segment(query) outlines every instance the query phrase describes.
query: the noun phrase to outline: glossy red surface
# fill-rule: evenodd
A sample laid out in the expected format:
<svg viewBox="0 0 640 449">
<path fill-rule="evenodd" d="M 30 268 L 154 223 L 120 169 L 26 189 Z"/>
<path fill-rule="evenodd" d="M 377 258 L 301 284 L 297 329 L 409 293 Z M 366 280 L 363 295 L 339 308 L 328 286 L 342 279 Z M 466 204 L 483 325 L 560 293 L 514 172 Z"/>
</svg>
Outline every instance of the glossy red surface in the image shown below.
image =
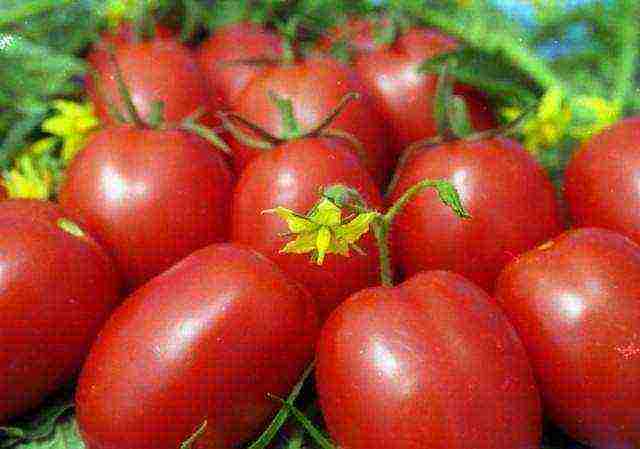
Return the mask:
<svg viewBox="0 0 640 449">
<path fill-rule="evenodd" d="M 233 177 L 221 153 L 200 138 L 178 131 L 141 130 L 131 127 L 108 128 L 96 134 L 70 166 L 59 194 L 60 203 L 66 211 L 84 225 L 113 255 L 129 286 L 136 287 L 163 271 L 193 251 L 215 242 L 225 241 L 228 237 L 229 204 L 233 185 Z"/>
<path fill-rule="evenodd" d="M 574 222 L 578 226 L 597 226 L 620 232 L 640 243 L 640 117 L 632 117 L 624 120 L 595 136 L 581 146 L 567 166 L 565 181 L 565 193 Z"/>
<path fill-rule="evenodd" d="M 318 345 L 317 385 L 322 411 L 330 433 L 341 447 L 353 449 L 539 449 L 541 433 L 541 409 L 533 375 L 521 343 L 504 315 L 486 293 L 462 277 L 448 272 L 424 272 L 394 288 L 380 287 L 360 291 L 337 308 L 323 327 Z"/>
<path fill-rule="evenodd" d="M 254 436 L 279 407 L 266 393 L 285 397 L 312 358 L 318 329 L 314 306 L 309 295 L 287 279 L 275 265 L 253 251 L 222 243 L 199 250 L 136 292 L 118 309 L 102 331 L 83 369 L 76 397 L 79 427 L 89 449 L 175 449 L 207 419 L 207 431 L 194 447 L 228 449 Z"/>
<path fill-rule="evenodd" d="M 184 46 L 174 38 L 162 37 L 166 33 L 159 33 L 159 37 L 149 41 L 135 42 L 128 42 L 121 38 L 107 40 L 115 44 L 114 54 L 135 106 L 143 119 L 148 119 L 154 103 L 161 100 L 164 104 L 164 112 L 166 120 L 171 123 L 176 123 L 202 108 L 209 113 L 202 118 L 203 123 L 213 125 L 217 123 L 214 113 L 221 108 L 221 104 L 216 96 L 210 94 L 207 84 L 190 49 Z M 114 104 L 124 115 L 126 110 L 118 88 L 115 66 L 102 49 L 103 44 L 97 46 L 97 54 L 89 54 L 88 59 L 97 76 L 97 82 L 90 73 L 85 79 L 88 95 L 95 105 L 97 115 L 104 124 L 117 124 L 109 113 L 109 103 Z"/>
<path fill-rule="evenodd" d="M 640 389 L 638 383 L 640 376 L 640 247 L 621 235 L 603 229 L 586 228 L 570 231 L 527 253 L 508 265 L 498 280 L 496 298 L 521 337 L 531 361 L 549 417 L 573 436 L 600 449 L 636 449 L 640 443 Z"/>
<path fill-rule="evenodd" d="M 235 112 L 276 136 L 282 136 L 284 130 L 281 115 L 270 95 L 272 93 L 292 101 L 294 114 L 303 130 L 311 129 L 322 121 L 340 102 L 345 95 L 352 92 L 361 93 L 361 98 L 351 102 L 333 122 L 331 127 L 350 133 L 357 138 L 364 147 L 364 154 L 359 154 L 364 165 L 380 185 L 389 178 L 395 157 L 389 153 L 387 129 L 383 120 L 373 109 L 368 94 L 351 69 L 328 59 L 315 58 L 302 63 L 273 67 L 267 70 L 252 82 L 233 106 Z M 235 143 L 236 155 L 235 167 L 240 172 L 250 160 L 258 155 L 260 151 Z M 358 153 L 354 147 L 354 153 Z"/>
<path fill-rule="evenodd" d="M 358 290 L 378 283 L 378 254 L 371 236 L 365 237 L 359 244 L 367 255 L 352 253 L 350 257 L 327 255 L 323 266 L 311 262 L 308 254 L 280 254 L 279 250 L 292 238 L 280 235 L 288 231 L 286 223 L 274 214 L 261 214 L 265 210 L 282 206 L 303 214 L 308 212 L 319 199 L 319 189 L 339 182 L 356 188 L 372 206 L 379 208 L 381 201 L 374 182 L 353 153 L 341 142 L 328 139 L 306 139 L 288 143 L 255 159 L 246 169 L 238 181 L 233 197 L 232 230 L 232 240 L 249 245 L 273 260 L 289 275 L 308 288 L 316 300 L 321 318 L 325 318 L 330 311 L 349 295 Z"/>
<path fill-rule="evenodd" d="M 444 269 L 462 274 L 490 292 L 501 269 L 517 255 L 562 232 L 562 228 L 554 188 L 543 169 L 517 142 L 504 139 L 496 139 L 470 142 L 458 141 L 423 150 L 410 159 L 401 171 L 398 183 L 389 199 L 394 201 L 408 188 L 423 179 L 447 179 L 455 186 L 465 207 L 472 214 L 472 219 L 462 220 L 442 203 L 434 191 L 427 191 L 416 197 L 397 217 L 392 230 L 392 237 L 395 247 L 394 254 L 397 263 L 407 276 L 423 270 Z"/>
<path fill-rule="evenodd" d="M 211 90 L 217 94 L 223 104 L 228 105 L 235 101 L 251 80 L 266 70 L 269 65 L 268 60 L 272 64 L 278 61 L 282 55 L 282 39 L 275 33 L 257 24 L 242 22 L 221 27 L 209 38 L 202 43 L 198 51 L 198 62 Z"/>
<path fill-rule="evenodd" d="M 57 220 L 64 215 L 53 203 L 24 200 L 8 200 L 0 204 L 0 423 L 30 410 L 41 403 L 46 397 L 71 380 L 80 368 L 99 329 L 118 302 L 119 279 L 112 262 L 101 248 L 90 239 L 75 236 L 58 227 Z"/>
</svg>

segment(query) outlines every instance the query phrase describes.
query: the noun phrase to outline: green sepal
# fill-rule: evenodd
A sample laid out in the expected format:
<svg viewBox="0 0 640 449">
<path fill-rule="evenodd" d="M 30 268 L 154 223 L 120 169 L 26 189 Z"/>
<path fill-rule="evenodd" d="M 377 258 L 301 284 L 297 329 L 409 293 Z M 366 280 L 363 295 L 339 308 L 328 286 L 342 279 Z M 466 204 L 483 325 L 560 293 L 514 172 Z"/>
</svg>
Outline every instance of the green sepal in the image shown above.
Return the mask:
<svg viewBox="0 0 640 449">
<path fill-rule="evenodd" d="M 447 181 L 437 181 L 434 186 L 436 188 L 439 198 L 445 205 L 449 207 L 461 218 L 471 218 L 471 216 L 462 204 L 459 194 L 454 185 Z"/>
<path fill-rule="evenodd" d="M 467 137 L 475 133 L 475 131 L 471 123 L 467 106 L 464 98 L 456 95 L 452 95 L 447 106 L 447 114 L 449 127 L 455 136 L 462 139 Z"/>
<path fill-rule="evenodd" d="M 444 137 L 450 132 L 449 118 L 448 113 L 448 104 L 453 94 L 453 83 L 451 78 L 449 75 L 449 64 L 443 64 L 440 70 L 437 82 L 433 106 L 433 111 L 437 126 L 438 135 Z"/>
<path fill-rule="evenodd" d="M 284 98 L 272 91 L 269 91 L 269 96 L 277 108 L 281 117 L 283 129 L 283 133 L 282 138 L 286 140 L 294 139 L 301 135 L 300 125 L 295 117 L 292 100 Z"/>
<path fill-rule="evenodd" d="M 206 419 L 202 423 L 196 430 L 188 439 L 181 443 L 179 449 L 191 449 L 196 442 L 205 434 L 207 427 L 208 423 Z"/>
</svg>

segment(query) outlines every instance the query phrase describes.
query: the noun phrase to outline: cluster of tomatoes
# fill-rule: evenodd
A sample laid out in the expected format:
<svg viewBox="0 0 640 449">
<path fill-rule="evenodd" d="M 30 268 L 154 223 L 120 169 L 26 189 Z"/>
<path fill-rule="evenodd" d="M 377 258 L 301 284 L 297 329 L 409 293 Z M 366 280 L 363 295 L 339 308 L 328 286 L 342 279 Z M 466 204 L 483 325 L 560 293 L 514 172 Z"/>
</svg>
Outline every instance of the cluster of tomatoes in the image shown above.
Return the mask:
<svg viewBox="0 0 640 449">
<path fill-rule="evenodd" d="M 372 21 L 351 20 L 320 41 L 307 58 L 287 57 L 288 47 L 275 32 L 247 22 L 221 28 L 194 51 L 179 42 L 173 31 L 158 27 L 154 39 L 138 42 L 127 29 L 105 36 L 87 57 L 97 76 L 87 78 L 88 91 L 104 124 L 68 169 L 57 204 L 17 199 L 0 202 L 0 345 L 11 350 L 0 352 L 0 423 L 31 409 L 82 369 L 76 396 L 78 424 L 89 449 L 174 449 L 207 420 L 195 447 L 229 449 L 253 438 L 279 407 L 267 394 L 285 396 L 315 356 L 319 402 L 329 433 L 341 447 L 352 449 L 466 448 L 481 449 L 532 449 L 540 446 L 542 412 L 574 437 L 602 449 L 638 449 L 640 439 L 640 246 L 640 197 L 637 186 L 640 163 L 640 119 L 627 119 L 587 143 L 570 164 L 561 203 L 543 169 L 517 142 L 501 137 L 455 139 L 412 151 L 393 172 L 404 148 L 437 135 L 433 103 L 439 78 L 416 70 L 425 59 L 455 49 L 456 42 L 434 30 L 413 27 L 386 44 L 375 41 Z M 417 197 L 398 214 L 391 230 L 392 254 L 400 285 L 379 286 L 378 248 L 369 234 L 358 243 L 362 254 L 328 255 L 322 266 L 310 262 L 306 254 L 281 254 L 288 228 L 276 215 L 261 213 L 278 205 L 304 213 L 317 203 L 319 188 L 339 183 L 356 189 L 369 206 L 382 211 L 413 185 L 424 179 L 449 179 L 472 218 L 461 220 L 430 191 Z M 492 129 L 495 120 L 483 95 L 468 86 L 455 85 L 454 94 L 465 99 L 475 129 Z M 200 109 L 201 124 L 221 129 L 228 155 L 181 125 Z M 352 59 L 348 65 L 329 56 L 328 48 L 345 39 Z M 162 100 L 164 122 L 156 124 L 157 102 Z M 567 214 L 576 228 L 563 234 Z M 118 123 L 116 117 L 129 115 L 135 123 Z M 393 176 L 393 188 L 381 194 Z"/>
</svg>

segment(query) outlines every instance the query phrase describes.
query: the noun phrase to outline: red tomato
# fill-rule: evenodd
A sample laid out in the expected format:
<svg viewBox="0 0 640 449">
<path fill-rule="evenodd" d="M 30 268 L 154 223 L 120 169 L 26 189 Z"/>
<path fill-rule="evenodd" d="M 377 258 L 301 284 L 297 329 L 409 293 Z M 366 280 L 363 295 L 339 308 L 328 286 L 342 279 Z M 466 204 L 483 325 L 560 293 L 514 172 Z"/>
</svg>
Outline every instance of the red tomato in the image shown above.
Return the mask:
<svg viewBox="0 0 640 449">
<path fill-rule="evenodd" d="M 640 443 L 640 389 L 637 382 L 640 377 L 640 247 L 619 234 L 602 229 L 586 228 L 567 232 L 552 241 L 524 254 L 507 266 L 498 280 L 496 298 L 507 314 L 523 341 L 535 372 L 547 412 L 551 418 L 573 436 L 598 448 L 615 449 L 636 449 Z"/>
<path fill-rule="evenodd" d="M 248 22 L 243 22 L 225 26 L 219 29 L 207 40 L 201 46 L 198 53 L 198 62 L 211 90 L 217 93 L 223 104 L 228 105 L 235 101 L 251 80 L 266 70 L 268 64 L 257 62 L 261 59 L 276 61 L 282 57 L 282 39 L 275 33 L 257 24 Z M 251 60 L 257 60 L 252 64 L 246 62 Z"/>
<path fill-rule="evenodd" d="M 272 67 L 256 78 L 249 85 L 233 106 L 235 112 L 276 136 L 281 136 L 285 130 L 279 110 L 271 97 L 271 93 L 292 101 L 295 117 L 303 129 L 311 129 L 323 120 L 340 102 L 345 95 L 352 92 L 361 93 L 361 98 L 350 103 L 334 121 L 331 128 L 339 129 L 350 133 L 356 137 L 364 147 L 364 154 L 360 155 L 364 165 L 381 185 L 389 177 L 394 159 L 388 151 L 387 130 L 383 121 L 373 109 L 364 88 L 350 69 L 333 61 L 318 58 L 297 64 Z M 239 153 L 235 166 L 241 170 L 249 160 L 259 154 L 259 150 L 238 147 L 237 142 L 234 146 Z"/>
<path fill-rule="evenodd" d="M 119 280 L 111 260 L 91 238 L 73 235 L 60 227 L 57 222 L 64 214 L 52 203 L 23 200 L 9 200 L 0 203 L 0 317 L 0 414 L 0 423 L 25 412 L 40 404 L 43 399 L 70 380 L 80 368 L 99 329 L 118 300 Z"/>
<path fill-rule="evenodd" d="M 210 94 L 203 76 L 200 72 L 192 52 L 173 38 L 164 37 L 167 33 L 163 31 L 151 41 L 135 42 L 126 42 L 126 36 L 107 38 L 107 42 L 115 45 L 114 54 L 123 74 L 123 78 L 129 90 L 134 104 L 144 121 L 148 119 L 154 102 L 163 101 L 166 122 L 177 123 L 202 107 L 210 113 L 201 120 L 210 126 L 217 122 L 212 113 L 220 109 L 221 105 L 216 97 Z M 85 80 L 89 97 L 95 103 L 97 116 L 106 124 L 115 124 L 109 113 L 109 103 L 114 104 L 123 114 L 126 110 L 120 95 L 116 78 L 116 70 L 110 59 L 103 50 L 104 44 L 98 44 L 96 54 L 87 56 L 91 67 L 97 73 L 98 83 L 90 73 Z"/>
<path fill-rule="evenodd" d="M 377 41 L 376 33 L 391 25 L 388 18 L 383 17 L 378 21 L 356 17 L 350 17 L 338 26 L 328 31 L 325 35 L 320 38 L 316 44 L 316 48 L 321 51 L 327 52 L 331 51 L 333 46 L 341 42 L 348 46 L 348 50 L 355 52 L 365 52 L 377 50 L 381 45 Z"/>
<path fill-rule="evenodd" d="M 114 314 L 100 334 L 83 369 L 76 396 L 78 420 L 83 437 L 91 449 L 175 449 L 206 419 L 208 424 L 206 433 L 195 448 L 229 448 L 245 441 L 258 432 L 279 406 L 266 393 L 285 396 L 312 358 L 318 329 L 314 306 L 309 295 L 294 284 L 271 262 L 249 249 L 224 244 L 210 246 L 196 252 L 134 293 Z"/>
<path fill-rule="evenodd" d="M 562 226 L 553 186 L 540 165 L 516 142 L 505 139 L 494 139 L 479 141 L 457 141 L 422 151 L 409 160 L 399 174 L 399 180 L 389 199 L 395 200 L 408 188 L 423 179 L 447 179 L 457 188 L 464 206 L 472 214 L 472 219 L 462 220 L 440 201 L 435 192 L 429 191 L 418 196 L 398 215 L 392 230 L 397 262 L 407 275 L 430 269 L 447 269 L 464 275 L 488 291 L 492 291 L 495 280 L 501 270 L 513 257 L 562 232 Z"/>
<path fill-rule="evenodd" d="M 137 287 L 192 252 L 209 244 L 226 240 L 228 235 L 228 212 L 233 184 L 232 175 L 220 153 L 200 138 L 178 131 L 158 131 L 128 127 L 106 129 L 97 133 L 69 168 L 59 194 L 60 202 L 67 212 L 83 224 L 113 255 L 130 287 Z"/>
<path fill-rule="evenodd" d="M 346 184 L 357 189 L 372 207 L 380 207 L 381 201 L 376 186 L 357 158 L 342 142 L 330 139 L 306 139 L 287 143 L 255 159 L 244 171 L 237 184 L 233 199 L 232 226 L 232 239 L 252 247 L 273 260 L 288 274 L 310 290 L 316 300 L 321 318 L 324 319 L 333 308 L 351 294 L 365 287 L 377 284 L 379 279 L 377 252 L 372 236 L 366 236 L 359 244 L 367 255 L 353 254 L 349 257 L 327 255 L 323 265 L 319 266 L 311 262 L 308 255 L 292 254 L 280 254 L 279 250 L 291 239 L 280 234 L 288 231 L 287 225 L 277 215 L 260 213 L 280 205 L 300 213 L 306 213 L 318 200 L 319 188 L 338 183 Z"/>
<path fill-rule="evenodd" d="M 379 287 L 360 291 L 337 308 L 323 327 L 318 345 L 316 378 L 321 407 L 329 430 L 341 447 L 353 449 L 467 449 L 536 449 L 540 448 L 541 426 L 540 403 L 532 372 L 523 347 L 512 327 L 494 302 L 480 289 L 462 277 L 453 273 L 432 271 L 419 274 L 395 288 Z"/>
<path fill-rule="evenodd" d="M 577 226 L 595 226 L 610 229 L 624 234 L 640 243 L 640 168 L 640 116 L 626 119 L 601 133 L 582 145 L 581 149 L 574 155 L 567 168 L 565 182 L 565 195 L 569 204 L 570 211 Z"/>
<path fill-rule="evenodd" d="M 336 41 L 345 36 L 352 36 L 348 41 L 354 51 L 353 65 L 372 97 L 377 110 L 390 125 L 394 133 L 394 152 L 399 153 L 410 144 L 416 141 L 435 136 L 437 132 L 437 125 L 434 117 L 433 104 L 436 90 L 437 76 L 421 74 L 417 70 L 425 60 L 456 49 L 458 45 L 455 40 L 433 29 L 414 28 L 399 36 L 392 44 L 377 44 L 374 37 L 374 29 L 380 26 L 367 19 L 352 19 L 333 34 Z M 466 100 L 473 126 L 480 131 L 495 127 L 495 121 L 486 97 L 478 91 L 468 86 L 457 85 L 454 90 L 455 94 L 462 95 Z M 320 46 L 327 47 L 327 42 Z"/>
</svg>

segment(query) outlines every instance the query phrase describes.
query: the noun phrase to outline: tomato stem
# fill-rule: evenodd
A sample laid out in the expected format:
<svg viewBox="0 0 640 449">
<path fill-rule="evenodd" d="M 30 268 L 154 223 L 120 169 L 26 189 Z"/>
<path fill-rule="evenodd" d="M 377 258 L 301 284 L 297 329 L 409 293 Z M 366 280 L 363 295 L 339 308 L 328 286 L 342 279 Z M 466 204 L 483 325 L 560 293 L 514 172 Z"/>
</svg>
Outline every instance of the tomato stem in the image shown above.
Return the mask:
<svg viewBox="0 0 640 449">
<path fill-rule="evenodd" d="M 389 244 L 389 233 L 392 224 L 385 215 L 380 215 L 380 216 L 373 226 L 373 232 L 376 239 L 379 255 L 380 275 L 381 285 L 389 287 L 393 287 L 394 273 Z"/>
<path fill-rule="evenodd" d="M 232 150 L 223 139 L 219 137 L 215 131 L 189 118 L 182 123 L 181 128 L 182 129 L 197 135 L 213 145 L 214 147 L 228 155 L 232 155 Z"/>
<path fill-rule="evenodd" d="M 115 77 L 119 93 L 127 111 L 130 119 L 137 127 L 144 128 L 147 126 L 139 114 L 134 104 L 129 90 L 124 80 L 123 73 L 115 55 L 113 46 L 111 45 L 108 49 L 108 54 L 115 71 Z"/>
</svg>

